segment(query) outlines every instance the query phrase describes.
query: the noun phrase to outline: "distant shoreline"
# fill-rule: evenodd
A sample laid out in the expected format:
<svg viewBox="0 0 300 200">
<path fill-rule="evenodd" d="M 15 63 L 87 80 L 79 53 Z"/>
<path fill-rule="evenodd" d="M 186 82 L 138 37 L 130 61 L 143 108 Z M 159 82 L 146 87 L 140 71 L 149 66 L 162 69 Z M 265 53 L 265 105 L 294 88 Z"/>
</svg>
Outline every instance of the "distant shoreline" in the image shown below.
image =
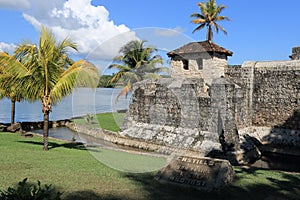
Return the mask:
<svg viewBox="0 0 300 200">
<path fill-rule="evenodd" d="M 38 129 L 42 129 L 43 127 L 44 122 L 42 121 L 24 121 L 22 122 L 15 122 L 15 124 L 19 123 L 21 126 L 23 131 L 29 131 Z M 86 117 L 88 115 L 83 115 L 74 117 L 68 119 L 54 120 L 49 121 L 49 128 L 55 128 L 62 127 L 66 127 L 66 123 L 71 123 L 73 119 L 78 119 Z M 4 123 L 0 122 L 0 127 L 4 128 L 4 130 L 12 124 L 8 123 Z M 126 113 L 127 109 L 121 109 L 116 111 L 119 113 Z M 108 113 L 114 113 L 112 112 L 103 112 L 101 113 L 96 113 L 95 115 L 99 114 Z"/>
<path fill-rule="evenodd" d="M 96 91 L 91 91 L 93 90 L 82 88 L 77 89 L 79 90 L 74 90 L 73 94 L 66 97 L 61 101 L 57 105 L 53 106 L 53 111 L 49 116 L 51 121 L 55 121 L 67 119 L 71 119 L 74 117 L 82 116 L 88 114 L 111 112 L 122 109 L 128 109 L 129 105 L 129 99 L 120 98 L 116 105 L 114 100 L 121 89 L 103 88 L 97 88 Z M 24 101 L 16 103 L 16 115 L 15 122 L 38 122 L 43 121 L 43 114 L 41 111 L 41 102 L 35 102 L 31 103 L 27 101 Z M 0 101 L 0 124 L 10 124 L 11 102 L 9 99 L 5 98 Z"/>
<path fill-rule="evenodd" d="M 26 132 L 38 129 L 43 129 L 44 122 L 42 121 L 39 121 L 35 122 L 17 122 L 14 124 L 20 124 L 21 126 L 21 131 L 25 131 Z M 71 123 L 72 119 L 63 119 L 65 120 L 49 121 L 49 128 L 52 128 L 65 127 L 66 123 Z M 12 124 L 8 123 L 0 123 L 1 131 L 7 131 L 7 128 Z"/>
</svg>

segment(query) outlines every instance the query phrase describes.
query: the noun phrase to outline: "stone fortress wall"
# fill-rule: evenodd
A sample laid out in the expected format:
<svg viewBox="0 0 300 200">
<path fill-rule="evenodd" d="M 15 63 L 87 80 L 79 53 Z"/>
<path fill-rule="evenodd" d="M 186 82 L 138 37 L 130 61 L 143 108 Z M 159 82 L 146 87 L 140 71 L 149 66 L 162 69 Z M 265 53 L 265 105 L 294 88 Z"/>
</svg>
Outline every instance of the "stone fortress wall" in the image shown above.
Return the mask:
<svg viewBox="0 0 300 200">
<path fill-rule="evenodd" d="M 225 68 L 225 77 L 219 78 L 213 80 L 208 91 L 202 78 L 170 78 L 144 81 L 134 85 L 132 101 L 120 134 L 127 137 L 157 144 L 197 150 L 205 155 L 209 155 L 213 152 L 232 152 L 246 154 L 254 150 L 257 154 L 253 139 L 264 143 L 300 147 L 300 60 L 292 61 L 256 62 L 246 62 L 241 66 L 230 66 Z"/>
<path fill-rule="evenodd" d="M 265 142 L 273 143 L 283 145 L 300 146 L 300 60 L 294 60 L 290 61 L 256 62 L 246 62 L 241 66 L 227 67 L 225 73 L 228 78 L 241 87 L 240 94 L 243 98 L 241 105 L 242 110 L 236 110 L 237 124 L 240 130 L 248 128 L 248 132 L 255 133 L 257 138 Z"/>
<path fill-rule="evenodd" d="M 203 79 L 166 78 L 164 79 L 159 79 L 155 81 L 147 80 L 134 85 L 133 99 L 126 117 L 124 121 L 121 134 L 128 137 L 144 140 L 168 146 L 176 146 L 182 148 L 187 148 L 192 147 L 199 150 L 204 148 L 205 141 L 209 142 L 215 148 L 220 149 L 218 134 L 205 134 L 212 129 L 211 117 L 210 100 L 209 96 L 203 92 L 204 86 Z"/>
</svg>

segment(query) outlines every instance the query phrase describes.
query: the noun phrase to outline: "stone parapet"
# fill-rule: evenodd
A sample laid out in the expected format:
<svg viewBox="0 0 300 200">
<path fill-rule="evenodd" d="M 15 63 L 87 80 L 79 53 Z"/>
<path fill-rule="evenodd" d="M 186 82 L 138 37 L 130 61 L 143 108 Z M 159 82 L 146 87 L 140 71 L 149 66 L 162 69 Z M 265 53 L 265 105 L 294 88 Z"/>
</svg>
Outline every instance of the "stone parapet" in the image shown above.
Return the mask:
<svg viewBox="0 0 300 200">
<path fill-rule="evenodd" d="M 204 89 L 204 83 L 203 79 L 183 79 L 169 78 L 155 81 L 144 81 L 134 85 L 132 101 L 124 121 L 120 134 L 125 137 L 136 139 L 157 144 L 195 150 L 204 155 L 218 152 L 239 151 L 239 140 L 236 111 L 241 98 L 238 91 L 239 87 L 229 79 L 223 78 L 214 79 L 208 93 Z"/>
</svg>

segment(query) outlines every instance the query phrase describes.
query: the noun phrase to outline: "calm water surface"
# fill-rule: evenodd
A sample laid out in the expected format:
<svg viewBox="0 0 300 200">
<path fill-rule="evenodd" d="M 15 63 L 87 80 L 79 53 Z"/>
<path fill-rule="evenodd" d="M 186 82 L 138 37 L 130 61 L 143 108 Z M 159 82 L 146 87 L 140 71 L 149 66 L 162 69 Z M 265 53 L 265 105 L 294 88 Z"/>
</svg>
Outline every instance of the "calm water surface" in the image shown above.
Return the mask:
<svg viewBox="0 0 300 200">
<path fill-rule="evenodd" d="M 49 131 L 49 136 L 55 138 L 63 140 L 80 142 L 90 146 L 109 147 L 111 147 L 120 148 L 121 146 L 116 145 L 112 143 L 104 141 L 104 140 L 87 135 L 76 132 L 69 129 L 65 127 L 62 127 L 58 128 L 50 128 Z M 43 130 L 34 130 L 33 132 L 43 135 Z"/>
<path fill-rule="evenodd" d="M 122 109 L 127 109 L 129 104 L 130 98 L 126 99 L 122 96 L 116 103 L 116 97 L 121 89 L 102 88 L 92 89 L 84 88 L 80 88 L 73 91 L 72 94 L 66 97 L 59 103 L 53 107 L 53 110 L 50 114 L 50 120 L 54 121 L 56 120 L 67 119 L 88 114 L 92 114 L 99 113 L 116 111 Z M 40 102 L 30 103 L 26 101 L 16 103 L 16 122 L 23 122 L 28 121 L 32 122 L 39 121 L 43 121 L 42 107 Z M 10 100 L 5 98 L 0 101 L 0 123 L 10 123 L 11 104 Z"/>
</svg>

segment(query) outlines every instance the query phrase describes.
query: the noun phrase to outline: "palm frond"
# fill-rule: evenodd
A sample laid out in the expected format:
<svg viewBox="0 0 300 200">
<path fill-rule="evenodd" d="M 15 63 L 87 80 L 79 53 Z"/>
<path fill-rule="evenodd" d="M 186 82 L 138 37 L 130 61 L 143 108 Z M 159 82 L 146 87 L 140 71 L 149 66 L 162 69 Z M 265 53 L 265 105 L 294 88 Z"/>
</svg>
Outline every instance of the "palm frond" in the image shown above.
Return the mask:
<svg viewBox="0 0 300 200">
<path fill-rule="evenodd" d="M 202 14 L 196 13 L 194 13 L 189 16 L 192 18 L 196 18 L 205 19 L 205 18 Z"/>
<path fill-rule="evenodd" d="M 12 56 L 10 56 L 7 54 L 1 54 L 0 57 L 0 65 L 5 73 L 7 73 L 16 78 L 19 78 L 23 76 L 28 75 L 28 70 L 25 66 Z"/>
<path fill-rule="evenodd" d="M 78 87 L 89 87 L 94 88 L 97 86 L 99 79 L 99 73 L 96 67 L 89 63 L 83 60 L 81 60 L 76 62 L 71 66 L 63 73 L 61 75 L 59 79 L 51 91 L 50 94 L 53 103 L 55 104 L 59 101 L 64 97 L 70 94 L 73 88 Z"/>
<path fill-rule="evenodd" d="M 116 98 L 116 100 L 117 102 L 119 98 L 123 95 L 125 95 L 126 99 L 127 98 L 129 91 L 130 93 L 131 87 L 131 83 L 132 82 L 128 81 L 127 85 L 119 92 Z"/>
<path fill-rule="evenodd" d="M 193 33 L 202 29 L 207 25 L 204 23 L 200 25 L 194 29 L 192 33 Z"/>
<path fill-rule="evenodd" d="M 215 12 L 213 16 L 212 17 L 214 18 L 218 16 L 216 15 L 219 15 L 226 7 L 227 9 L 227 7 L 223 5 L 219 5 L 215 10 Z"/>
<path fill-rule="evenodd" d="M 114 75 L 109 81 L 110 85 L 112 83 L 115 83 L 119 81 L 123 76 L 126 72 L 124 71 L 120 71 L 115 74 Z"/>
<path fill-rule="evenodd" d="M 225 16 L 217 16 L 215 19 L 215 21 L 225 21 L 223 20 L 231 21 L 231 19 Z"/>
<path fill-rule="evenodd" d="M 203 2 L 197 4 L 200 10 L 203 15 L 203 16 L 207 16 L 208 14 L 207 3 Z"/>
<path fill-rule="evenodd" d="M 200 18 L 196 19 L 195 19 L 191 21 L 192 23 L 197 24 L 204 24 L 208 21 L 204 19 L 198 19 Z"/>
<path fill-rule="evenodd" d="M 3 99 L 5 96 L 5 90 L 1 89 L 0 90 L 0 99 Z"/>
<path fill-rule="evenodd" d="M 57 45 L 57 46 L 58 51 L 62 54 L 65 54 L 67 52 L 68 48 L 72 49 L 76 51 L 78 51 L 78 48 L 76 43 L 72 42 L 73 41 L 69 38 L 65 38 L 62 42 Z"/>
<path fill-rule="evenodd" d="M 227 31 L 221 26 L 218 24 L 215 25 L 219 28 L 217 29 L 221 29 L 224 34 L 227 35 Z"/>
<path fill-rule="evenodd" d="M 109 69 L 112 69 L 113 68 L 125 71 L 128 71 L 133 70 L 127 66 L 122 65 L 118 64 L 111 64 L 109 67 Z"/>
<path fill-rule="evenodd" d="M 124 73 L 122 78 L 126 79 L 124 80 L 129 80 L 134 83 L 135 82 L 141 81 L 142 79 L 141 77 L 137 75 L 137 73 L 129 71 L 130 72 L 126 72 Z"/>
</svg>

